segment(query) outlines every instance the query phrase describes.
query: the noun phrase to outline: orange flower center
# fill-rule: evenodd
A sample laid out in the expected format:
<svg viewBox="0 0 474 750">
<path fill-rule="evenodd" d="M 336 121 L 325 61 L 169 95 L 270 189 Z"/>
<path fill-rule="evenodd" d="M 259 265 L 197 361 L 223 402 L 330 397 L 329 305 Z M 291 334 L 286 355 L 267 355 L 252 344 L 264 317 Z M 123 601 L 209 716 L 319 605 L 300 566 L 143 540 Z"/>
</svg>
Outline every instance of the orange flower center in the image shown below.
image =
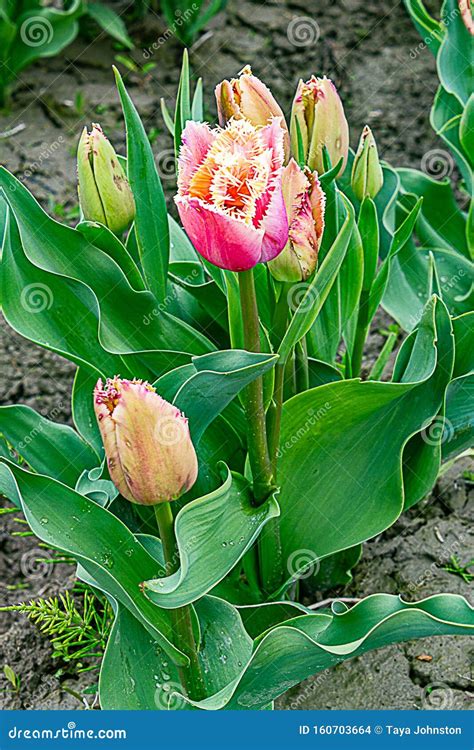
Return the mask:
<svg viewBox="0 0 474 750">
<path fill-rule="evenodd" d="M 189 187 L 189 195 L 213 205 L 225 214 L 241 219 L 248 224 L 254 222 L 257 209 L 257 201 L 265 194 L 271 174 L 272 164 L 272 152 L 265 144 L 259 131 L 250 123 L 244 120 L 232 120 L 225 130 L 220 131 L 202 163 L 192 177 Z"/>
</svg>

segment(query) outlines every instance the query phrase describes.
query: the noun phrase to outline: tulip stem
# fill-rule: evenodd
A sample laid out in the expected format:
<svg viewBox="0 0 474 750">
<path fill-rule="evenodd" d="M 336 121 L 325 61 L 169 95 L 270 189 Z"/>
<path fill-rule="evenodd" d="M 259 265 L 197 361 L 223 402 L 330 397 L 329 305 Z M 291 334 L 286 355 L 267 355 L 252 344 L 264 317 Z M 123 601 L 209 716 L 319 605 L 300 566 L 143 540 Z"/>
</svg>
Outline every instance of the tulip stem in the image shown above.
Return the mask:
<svg viewBox="0 0 474 750">
<path fill-rule="evenodd" d="M 255 501 L 260 504 L 264 502 L 274 489 L 271 465 L 267 441 L 262 377 L 254 379 L 245 389 L 244 394 L 245 411 L 248 425 L 247 435 L 249 459 L 252 472 Z M 244 343 L 247 350 L 253 352 L 260 352 L 260 333 L 258 311 L 253 272 L 251 268 L 250 270 L 239 272 L 239 286 L 243 323 Z"/>
<path fill-rule="evenodd" d="M 190 606 L 184 606 L 170 610 L 174 633 L 176 638 L 175 646 L 189 658 L 190 663 L 188 667 L 178 667 L 179 674 L 181 683 L 188 697 L 198 701 L 205 697 L 205 687 L 194 634 L 192 618 L 192 611 Z M 179 569 L 180 565 L 179 553 L 174 528 L 174 521 L 170 503 L 162 501 L 154 506 L 156 518 L 163 550 L 167 575 L 171 575 Z"/>
<path fill-rule="evenodd" d="M 369 318 L 369 296 L 368 292 L 363 290 L 360 298 L 354 343 L 351 360 L 351 376 L 356 377 L 360 376 L 362 361 L 364 347 L 370 323 Z"/>
</svg>

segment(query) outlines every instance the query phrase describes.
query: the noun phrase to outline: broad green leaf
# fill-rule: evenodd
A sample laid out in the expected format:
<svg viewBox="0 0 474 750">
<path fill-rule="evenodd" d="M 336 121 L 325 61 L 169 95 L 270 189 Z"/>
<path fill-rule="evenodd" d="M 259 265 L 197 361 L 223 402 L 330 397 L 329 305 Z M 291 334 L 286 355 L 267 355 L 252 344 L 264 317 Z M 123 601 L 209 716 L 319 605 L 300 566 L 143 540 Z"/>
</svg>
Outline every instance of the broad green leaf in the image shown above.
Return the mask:
<svg viewBox="0 0 474 750">
<path fill-rule="evenodd" d="M 424 318 L 399 370 L 399 383 L 346 381 L 331 383 L 295 396 L 284 404 L 280 448 L 279 476 L 281 480 L 281 534 L 284 560 L 288 560 L 288 578 L 296 577 L 300 567 L 292 564 L 299 550 L 306 553 L 300 557 L 308 567 L 327 556 L 357 544 L 379 533 L 391 525 L 401 513 L 403 506 L 403 485 L 401 469 L 401 457 L 404 445 L 413 434 L 422 430 L 437 414 L 443 403 L 445 391 L 450 379 L 454 352 L 449 317 L 444 305 L 435 297 L 427 307 Z"/>
<path fill-rule="evenodd" d="M 444 429 L 441 439 L 443 461 L 455 456 L 474 445 L 474 375 L 470 374 L 453 380 L 448 387 L 446 399 L 446 411 Z"/>
<path fill-rule="evenodd" d="M 49 475 L 69 486 L 73 487 L 82 472 L 97 465 L 99 456 L 71 427 L 51 421 L 42 416 L 29 407 L 22 405 L 0 406 L 0 433 L 35 472 Z"/>
<path fill-rule="evenodd" d="M 24 253 L 17 226 L 10 211 L 3 251 L 1 282 L 2 288 L 1 296 L 4 316 L 10 326 L 24 337 L 67 358 L 80 365 L 85 363 L 96 372 L 97 376 L 119 371 L 121 359 L 105 351 L 99 340 L 99 311 L 92 291 L 81 283 L 67 277 L 45 271 L 33 264 Z M 78 324 L 71 326 L 71 310 Z"/>
<path fill-rule="evenodd" d="M 319 614 L 301 615 L 270 629 L 259 637 L 250 659 L 246 661 L 239 677 L 218 693 L 198 703 L 190 701 L 197 708 L 208 710 L 228 709 L 233 710 L 262 709 L 273 699 L 308 677 L 342 661 L 394 643 L 434 635 L 470 635 L 474 627 L 474 610 L 463 597 L 449 594 L 434 596 L 419 602 L 409 603 L 401 601 L 399 597 L 385 594 L 376 594 L 366 598 L 349 610 L 344 605 L 334 606 L 332 614 Z"/>
<path fill-rule="evenodd" d="M 277 360 L 277 355 L 252 353 L 242 350 L 228 350 L 192 358 L 192 365 L 179 368 L 173 372 L 168 373 L 155 383 L 157 390 L 179 407 L 188 417 L 193 440 L 197 443 L 207 427 L 225 408 L 242 389 L 256 378 L 262 375 L 273 367 Z"/>
<path fill-rule="evenodd" d="M 437 58 L 438 75 L 443 86 L 448 92 L 454 94 L 465 106 L 471 94 L 474 78 L 474 58 L 472 52 L 472 37 L 464 23 L 457 0 L 445 0 L 442 9 L 442 18 L 444 22 L 445 34 Z"/>
<path fill-rule="evenodd" d="M 416 233 L 423 245 L 430 247 L 444 247 L 458 251 L 469 258 L 470 256 L 466 241 L 466 217 L 457 205 L 452 188 L 448 180 L 434 180 L 422 172 L 412 169 L 397 169 L 401 182 L 402 190 L 406 193 L 410 193 L 423 198 L 423 202 L 416 226 Z M 447 215 L 451 218 L 448 222 L 444 219 Z"/>
<path fill-rule="evenodd" d="M 101 588 L 119 601 L 135 615 L 175 663 L 186 663 L 187 658 L 172 644 L 173 637 L 169 613 L 153 605 L 140 591 L 140 584 L 154 575 L 158 567 L 155 560 L 122 522 L 108 511 L 87 497 L 48 477 L 29 473 L 3 459 L 0 465 L 0 491 L 21 508 L 33 533 L 43 541 L 66 552 L 75 558 L 98 583 Z"/>
<path fill-rule="evenodd" d="M 118 238 L 104 225 L 94 222 L 83 221 L 77 225 L 76 229 L 83 234 L 86 239 L 93 245 L 99 248 L 113 259 L 120 267 L 127 279 L 129 283 L 135 290 L 140 291 L 144 290 L 145 286 L 139 270 L 132 257 L 126 248 Z"/>
<path fill-rule="evenodd" d="M 72 416 L 75 427 L 79 433 L 93 448 L 98 456 L 102 455 L 103 445 L 93 407 L 93 394 L 94 388 L 98 379 L 97 373 L 82 365 L 76 370 L 71 397 Z"/>
<path fill-rule="evenodd" d="M 326 255 L 320 267 L 315 274 L 312 281 L 304 286 L 304 292 L 293 316 L 278 350 L 281 360 L 285 362 L 297 342 L 307 334 L 317 317 L 336 279 L 347 250 L 353 229 L 354 219 L 354 212 L 351 205 L 345 200 L 345 205 L 347 213 L 345 220 L 331 248 Z"/>
<path fill-rule="evenodd" d="M 3 168 L 0 168 L 0 184 L 5 192 L 5 197 L 15 215 L 24 251 L 29 260 L 41 269 L 82 282 L 94 293 L 100 311 L 99 322 L 99 335 L 101 343 L 108 351 L 123 354 L 157 349 L 190 352 L 199 354 L 214 348 L 203 336 L 159 307 L 153 295 L 146 291 L 138 292 L 132 289 L 119 266 L 109 255 L 93 245 L 78 231 L 55 221 L 46 214 L 25 187 Z"/>
<path fill-rule="evenodd" d="M 135 231 L 142 267 L 149 287 L 160 303 L 166 297 L 166 281 L 169 257 L 169 240 L 168 217 L 163 189 L 157 170 L 151 146 L 136 108 L 129 95 L 117 70 L 115 69 L 116 82 L 123 109 L 127 134 L 127 168 L 129 181 L 134 195 L 136 208 Z"/>
<path fill-rule="evenodd" d="M 183 699 L 177 670 L 139 622 L 126 609 L 119 605 L 117 614 L 102 663 L 99 687 L 101 708 L 107 710 L 192 710 L 192 706 Z M 228 603 L 215 597 L 207 596 L 195 605 L 203 640 L 199 654 L 207 692 L 211 695 L 223 688 L 239 674 L 242 666 L 251 656 L 252 641 L 244 629 L 238 611 Z M 210 666 L 219 664 L 217 669 Z"/>
<path fill-rule="evenodd" d="M 227 470 L 227 476 L 222 486 L 211 494 L 188 503 L 176 516 L 175 529 L 180 557 L 180 569 L 171 576 L 145 581 L 144 590 L 147 597 L 160 607 L 175 608 L 195 601 L 210 591 L 237 563 L 254 542 L 266 522 L 280 514 L 277 501 L 273 497 L 264 505 L 257 508 L 252 505 L 252 495 L 249 483 L 242 477 Z"/>
<path fill-rule="evenodd" d="M 423 41 L 409 54 L 415 57 L 424 50 L 425 45 L 429 47 L 430 51 L 436 56 L 442 42 L 444 33 L 443 25 L 429 14 L 422 0 L 404 0 L 404 3 L 410 15 L 412 20 L 420 35 Z"/>
<path fill-rule="evenodd" d="M 466 190 L 472 194 L 472 170 L 470 161 L 474 158 L 471 151 L 466 153 L 460 139 L 460 129 L 463 112 L 463 107 L 456 96 L 447 92 L 441 85 L 435 97 L 430 117 L 431 125 L 435 131 L 449 147 L 453 153 L 466 185 Z M 449 153 L 439 152 L 439 166 L 450 174 L 453 166 Z"/>
</svg>

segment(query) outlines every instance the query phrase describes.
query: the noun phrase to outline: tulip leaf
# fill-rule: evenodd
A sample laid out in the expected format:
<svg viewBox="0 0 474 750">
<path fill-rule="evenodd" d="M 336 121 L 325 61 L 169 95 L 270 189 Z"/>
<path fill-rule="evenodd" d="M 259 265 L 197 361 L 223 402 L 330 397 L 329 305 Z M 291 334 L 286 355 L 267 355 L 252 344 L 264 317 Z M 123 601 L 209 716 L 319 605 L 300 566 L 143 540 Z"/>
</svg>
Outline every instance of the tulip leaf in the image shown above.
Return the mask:
<svg viewBox="0 0 474 750">
<path fill-rule="evenodd" d="M 347 250 L 353 230 L 354 220 L 354 210 L 348 201 L 344 199 L 347 214 L 343 224 L 333 244 L 327 253 L 320 267 L 315 274 L 312 281 L 308 285 L 296 309 L 278 350 L 281 360 L 285 362 L 296 344 L 303 338 L 310 329 L 317 317 L 337 277 Z"/>
<path fill-rule="evenodd" d="M 443 25 L 429 14 L 424 5 L 422 0 L 404 0 L 407 9 L 416 28 L 423 40 L 418 49 L 423 49 L 426 43 L 432 53 L 436 55 L 443 39 Z M 416 50 L 409 55 L 416 56 Z"/>
<path fill-rule="evenodd" d="M 160 607 L 175 608 L 195 601 L 207 593 L 229 573 L 254 542 L 265 523 L 279 515 L 278 503 L 272 498 L 258 508 L 252 505 L 252 493 L 248 481 L 227 469 L 227 476 L 222 486 L 208 495 L 190 502 L 181 509 L 175 520 L 175 530 L 180 556 L 180 569 L 171 576 L 145 581 L 144 592 L 149 599 Z"/>
<path fill-rule="evenodd" d="M 42 416 L 29 407 L 22 405 L 0 406 L 0 434 L 10 443 L 17 454 L 36 472 L 50 475 L 72 488 L 84 470 L 92 468 L 99 462 L 99 456 L 71 427 L 51 421 Z"/>
<path fill-rule="evenodd" d="M 255 379 L 271 369 L 278 359 L 277 355 L 252 353 L 244 350 L 227 350 L 192 358 L 192 363 L 166 374 L 154 384 L 160 394 L 168 400 L 172 400 L 184 413 L 188 418 L 193 439 L 197 444 L 208 426 L 228 405 L 243 388 Z"/>
<path fill-rule="evenodd" d="M 135 615 L 175 663 L 187 664 L 187 658 L 172 644 L 173 636 L 169 613 L 155 606 L 144 596 L 139 587 L 141 581 L 154 576 L 158 568 L 157 562 L 123 523 L 110 512 L 87 497 L 49 477 L 30 473 L 2 458 L 0 465 L 0 492 L 21 508 L 33 533 L 45 543 L 63 550 L 76 559 L 89 575 L 98 582 L 99 587 L 119 601 Z"/>
<path fill-rule="evenodd" d="M 92 244 L 99 248 L 110 256 L 120 267 L 131 287 L 138 291 L 144 290 L 145 286 L 139 270 L 132 257 L 126 248 L 115 234 L 104 225 L 96 222 L 84 221 L 78 224 L 76 228 Z"/>
<path fill-rule="evenodd" d="M 138 113 L 125 87 L 118 71 L 114 68 L 117 86 L 123 110 L 127 134 L 127 168 L 128 176 L 135 201 L 136 212 L 135 223 L 135 231 L 142 267 L 150 289 L 155 295 L 158 301 L 162 302 L 166 295 L 166 284 L 169 256 L 169 239 L 168 216 L 163 189 L 157 170 L 150 143 Z"/>
<path fill-rule="evenodd" d="M 31 262 L 24 253 L 14 216 L 9 212 L 3 251 L 1 280 L 3 313 L 9 325 L 24 337 L 69 359 L 79 365 L 86 364 L 99 376 L 112 372 L 120 371 L 121 363 L 120 358 L 106 352 L 98 338 L 99 323 L 97 306 L 92 291 L 78 281 L 43 270 Z M 71 326 L 71 317 L 81 324 Z"/>
<path fill-rule="evenodd" d="M 258 637 L 250 658 L 246 660 L 239 676 L 224 689 L 200 702 L 188 701 L 197 708 L 208 710 L 256 710 L 265 708 L 269 702 L 303 680 L 340 662 L 397 642 L 437 635 L 471 635 L 474 628 L 474 610 L 463 597 L 450 594 L 433 596 L 420 602 L 406 603 L 396 596 L 385 594 L 373 594 L 349 609 L 343 603 L 335 604 L 331 613 L 302 614 L 271 628 Z"/>
<path fill-rule="evenodd" d="M 363 382 L 352 380 L 331 383 L 299 394 L 285 403 L 283 409 L 279 472 L 281 479 L 281 532 L 283 555 L 294 575 L 299 571 L 291 564 L 297 551 L 304 550 L 302 572 L 327 556 L 357 544 L 381 532 L 397 519 L 403 509 L 403 486 L 401 470 L 401 458 L 404 446 L 411 435 L 422 430 L 437 414 L 443 403 L 446 388 L 450 380 L 453 360 L 453 343 L 448 312 L 442 302 L 434 298 L 427 306 L 423 320 L 409 347 L 402 349 L 403 366 L 399 365 L 399 383 Z M 367 449 L 368 440 L 372 449 Z"/>
<path fill-rule="evenodd" d="M 56 222 L 47 215 L 24 186 L 3 168 L 0 168 L 0 185 L 4 190 L 5 197 L 15 215 L 24 252 L 30 262 L 43 270 L 81 282 L 94 293 L 99 315 L 99 337 L 102 345 L 110 352 L 124 354 L 158 349 L 188 352 L 201 354 L 214 348 L 207 339 L 189 326 L 158 307 L 155 299 L 150 292 L 132 289 L 120 267 L 109 255 L 90 243 L 81 232 Z M 71 307 L 69 303 L 68 310 L 71 318 Z"/>
<path fill-rule="evenodd" d="M 444 37 L 437 58 L 437 64 L 438 72 L 441 83 L 446 90 L 457 97 L 462 104 L 466 104 L 472 92 L 472 85 L 474 78 L 474 65 L 472 51 L 472 37 L 464 22 L 457 0 L 445 0 L 442 9 L 442 19 L 444 23 Z M 465 50 L 466 54 L 460 54 L 460 50 Z M 471 3 L 466 3 L 469 8 Z"/>
<path fill-rule="evenodd" d="M 156 645 L 138 620 L 126 608 L 119 606 L 102 664 L 99 686 L 101 708 L 107 710 L 191 710 L 195 708 L 185 701 L 176 668 Z M 199 655 L 206 691 L 210 695 L 217 693 L 235 679 L 251 655 L 252 641 L 244 628 L 238 611 L 224 600 L 208 595 L 195 605 L 202 636 Z M 209 669 L 209 665 L 219 663 L 219 669 Z"/>
</svg>

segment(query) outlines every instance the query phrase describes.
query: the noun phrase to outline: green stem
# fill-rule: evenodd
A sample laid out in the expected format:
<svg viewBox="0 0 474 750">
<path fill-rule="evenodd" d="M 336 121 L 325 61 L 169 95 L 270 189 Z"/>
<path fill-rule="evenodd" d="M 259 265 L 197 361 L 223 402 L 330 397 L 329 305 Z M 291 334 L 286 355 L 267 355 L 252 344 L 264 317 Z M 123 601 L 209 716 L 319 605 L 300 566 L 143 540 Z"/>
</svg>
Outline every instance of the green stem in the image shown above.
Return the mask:
<svg viewBox="0 0 474 750">
<path fill-rule="evenodd" d="M 178 667 L 181 684 L 189 697 L 199 701 L 205 697 L 205 688 L 193 628 L 191 606 L 185 606 L 170 610 L 176 640 L 174 645 L 189 658 L 190 663 L 188 667 Z M 167 574 L 171 575 L 179 569 L 180 563 L 178 550 L 174 528 L 174 520 L 170 504 L 165 501 L 154 506 L 160 537 L 162 543 Z"/>
<path fill-rule="evenodd" d="M 305 337 L 295 346 L 296 365 L 295 369 L 296 379 L 296 389 L 298 393 L 305 391 L 309 389 L 309 371 L 306 340 L 306 337 Z"/>
<path fill-rule="evenodd" d="M 248 428 L 247 434 L 249 459 L 252 472 L 254 496 L 257 504 L 262 504 L 275 489 L 272 466 L 268 447 L 262 378 L 257 378 L 244 391 L 244 402 Z M 268 597 L 280 587 L 282 578 L 282 558 L 279 519 L 271 519 L 263 528 L 258 541 L 260 576 L 263 590 Z M 239 285 L 243 323 L 245 348 L 250 351 L 260 352 L 260 336 L 258 310 L 253 273 L 250 269 L 239 273 Z"/>
<path fill-rule="evenodd" d="M 285 371 L 285 365 L 277 364 L 275 368 L 275 374 L 272 417 L 269 423 L 269 446 L 272 465 L 273 476 L 276 477 L 277 471 L 277 463 L 281 423 L 281 416 L 283 400 L 283 391 Z"/>
<path fill-rule="evenodd" d="M 254 496 L 258 504 L 263 503 L 271 493 L 274 488 L 267 442 L 262 378 L 260 377 L 249 383 L 244 392 L 244 405 L 248 426 L 247 435 L 249 459 L 252 472 Z M 252 352 L 261 352 L 258 312 L 253 274 L 253 270 L 239 272 L 239 285 L 243 324 L 245 349 Z"/>
<path fill-rule="evenodd" d="M 351 371 L 352 377 L 359 377 L 361 370 L 363 351 L 370 323 L 369 318 L 369 292 L 363 290 L 361 293 L 354 343 L 351 360 Z"/>
</svg>

